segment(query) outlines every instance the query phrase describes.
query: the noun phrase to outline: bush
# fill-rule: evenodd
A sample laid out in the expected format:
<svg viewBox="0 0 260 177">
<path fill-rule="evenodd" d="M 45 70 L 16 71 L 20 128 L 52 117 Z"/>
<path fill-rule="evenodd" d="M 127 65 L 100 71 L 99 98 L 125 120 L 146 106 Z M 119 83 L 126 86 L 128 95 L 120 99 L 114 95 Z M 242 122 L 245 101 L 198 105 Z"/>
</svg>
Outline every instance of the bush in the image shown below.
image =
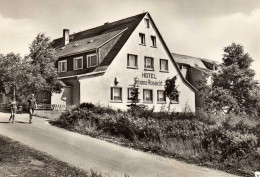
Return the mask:
<svg viewBox="0 0 260 177">
<path fill-rule="evenodd" d="M 158 153 L 165 153 L 171 156 L 174 156 L 194 161 L 197 163 L 214 164 L 218 164 L 219 169 L 227 166 L 243 168 L 238 162 L 237 159 L 243 160 L 244 170 L 247 171 L 250 165 L 253 169 L 260 168 L 260 163 L 253 165 L 249 160 L 260 156 L 255 152 L 259 144 L 260 136 L 259 121 L 252 119 L 245 115 L 214 115 L 208 112 L 197 112 L 196 115 L 192 113 L 183 113 L 153 112 L 153 110 L 141 105 L 132 107 L 127 112 L 121 111 L 116 111 L 110 108 L 93 105 L 92 103 L 83 103 L 75 109 L 64 112 L 57 121 L 54 121 L 53 124 L 67 129 L 94 136 L 106 135 L 116 137 L 122 137 L 146 151 L 150 151 Z"/>
</svg>

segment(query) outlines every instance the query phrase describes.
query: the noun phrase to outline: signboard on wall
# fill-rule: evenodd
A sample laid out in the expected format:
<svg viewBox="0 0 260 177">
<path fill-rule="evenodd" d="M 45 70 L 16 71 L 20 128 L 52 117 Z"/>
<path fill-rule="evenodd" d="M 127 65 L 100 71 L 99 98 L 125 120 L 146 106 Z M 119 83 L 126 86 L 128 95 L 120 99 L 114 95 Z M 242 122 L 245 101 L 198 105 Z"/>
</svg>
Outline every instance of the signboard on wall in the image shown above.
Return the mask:
<svg viewBox="0 0 260 177">
<path fill-rule="evenodd" d="M 142 79 L 138 79 L 137 83 L 138 85 L 142 85 L 157 86 L 163 86 L 163 81 L 161 80 L 157 80 L 157 78 L 155 74 L 153 73 L 142 73 Z"/>
</svg>

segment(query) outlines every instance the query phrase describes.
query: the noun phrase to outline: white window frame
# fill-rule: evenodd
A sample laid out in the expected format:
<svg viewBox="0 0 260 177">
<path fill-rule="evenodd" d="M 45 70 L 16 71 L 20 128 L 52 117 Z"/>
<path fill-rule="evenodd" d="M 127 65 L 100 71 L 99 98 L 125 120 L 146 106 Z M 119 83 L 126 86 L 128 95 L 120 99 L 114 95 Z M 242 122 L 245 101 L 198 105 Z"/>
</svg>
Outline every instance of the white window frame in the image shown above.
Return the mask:
<svg viewBox="0 0 260 177">
<path fill-rule="evenodd" d="M 139 33 L 140 45 L 146 45 L 145 34 L 143 33 Z M 142 41 L 143 41 L 143 42 L 142 43 Z"/>
<path fill-rule="evenodd" d="M 143 89 L 143 102 L 146 103 L 153 103 L 153 90 L 151 89 Z M 150 91 L 152 95 L 151 96 L 151 100 L 146 100 L 145 97 L 145 91 Z"/>
<path fill-rule="evenodd" d="M 122 94 L 123 96 L 122 91 L 122 87 L 111 87 L 110 90 L 110 100 L 116 102 L 122 102 Z M 120 89 L 120 100 L 114 99 L 114 89 Z"/>
<path fill-rule="evenodd" d="M 138 67 L 138 56 L 133 54 L 128 54 L 127 57 L 127 67 L 129 68 L 133 68 L 137 69 Z M 130 56 L 135 56 L 135 60 L 136 66 L 131 66 L 129 65 L 130 61 L 129 63 Z"/>
<path fill-rule="evenodd" d="M 151 46 L 153 47 L 157 47 L 157 43 L 156 36 L 151 36 L 151 40 L 152 44 Z M 153 39 L 154 39 L 154 40 L 153 41 Z"/>
<path fill-rule="evenodd" d="M 58 61 L 58 72 L 67 72 L 67 60 L 60 60 L 62 61 Z M 62 63 L 65 63 L 65 67 L 64 70 L 62 70 Z"/>
<path fill-rule="evenodd" d="M 169 70 L 168 60 L 166 59 L 160 59 L 160 71 L 164 72 L 168 72 Z M 167 70 L 163 70 L 162 67 L 162 61 L 166 61 L 167 66 Z"/>
<path fill-rule="evenodd" d="M 76 70 L 83 69 L 83 56 L 79 56 L 81 57 L 77 57 L 73 58 L 73 69 Z M 78 61 L 76 60 L 81 60 L 81 66 L 79 69 L 78 65 Z"/>
<path fill-rule="evenodd" d="M 166 103 L 166 95 L 164 90 L 157 90 L 157 102 L 160 103 Z M 159 92 L 163 92 L 163 100 L 160 100 L 159 96 Z"/>
<path fill-rule="evenodd" d="M 154 68 L 154 58 L 152 57 L 144 57 L 144 69 L 147 70 L 152 70 L 153 72 Z M 152 65 L 151 69 L 150 66 L 148 69 L 146 59 L 150 58 L 152 59 Z"/>
<path fill-rule="evenodd" d="M 86 56 L 86 61 L 87 59 L 86 64 L 87 62 L 87 68 L 95 67 L 98 66 L 99 63 L 97 54 L 96 53 L 94 54 L 90 54 Z M 97 62 L 96 63 L 98 64 L 94 65 L 91 65 L 91 63 L 90 64 L 89 66 L 89 59 L 88 58 L 93 56 L 97 56 L 96 57 Z M 91 58 L 90 61 L 91 62 Z"/>
</svg>

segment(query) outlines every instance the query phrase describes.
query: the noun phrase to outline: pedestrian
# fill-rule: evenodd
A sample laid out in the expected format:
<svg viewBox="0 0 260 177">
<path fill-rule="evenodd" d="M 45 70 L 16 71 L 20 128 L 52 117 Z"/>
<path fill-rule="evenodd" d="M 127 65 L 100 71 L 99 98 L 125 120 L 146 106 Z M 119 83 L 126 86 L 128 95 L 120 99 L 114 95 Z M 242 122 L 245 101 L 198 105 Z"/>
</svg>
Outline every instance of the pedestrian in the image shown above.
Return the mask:
<svg viewBox="0 0 260 177">
<path fill-rule="evenodd" d="M 15 98 L 13 97 L 10 102 L 10 109 L 11 115 L 9 121 L 10 122 L 11 120 L 13 124 L 14 122 L 15 116 L 17 109 L 17 104 Z"/>
<path fill-rule="evenodd" d="M 32 94 L 30 99 L 28 100 L 29 114 L 30 114 L 29 123 L 30 125 L 32 122 L 32 117 L 34 113 L 34 109 L 36 108 L 36 100 L 34 96 L 34 94 Z"/>
</svg>

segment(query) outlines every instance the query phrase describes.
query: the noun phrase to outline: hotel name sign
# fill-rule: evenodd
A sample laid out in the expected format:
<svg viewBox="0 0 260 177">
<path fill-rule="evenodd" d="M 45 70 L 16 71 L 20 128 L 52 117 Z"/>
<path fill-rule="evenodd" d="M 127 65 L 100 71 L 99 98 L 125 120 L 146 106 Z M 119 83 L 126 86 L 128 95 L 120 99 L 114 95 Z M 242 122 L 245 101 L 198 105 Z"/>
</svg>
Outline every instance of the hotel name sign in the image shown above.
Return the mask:
<svg viewBox="0 0 260 177">
<path fill-rule="evenodd" d="M 144 85 L 159 86 L 163 86 L 163 82 L 162 80 L 158 80 L 155 74 L 153 73 L 142 73 L 142 79 L 138 79 L 137 84 L 140 85 Z"/>
</svg>

